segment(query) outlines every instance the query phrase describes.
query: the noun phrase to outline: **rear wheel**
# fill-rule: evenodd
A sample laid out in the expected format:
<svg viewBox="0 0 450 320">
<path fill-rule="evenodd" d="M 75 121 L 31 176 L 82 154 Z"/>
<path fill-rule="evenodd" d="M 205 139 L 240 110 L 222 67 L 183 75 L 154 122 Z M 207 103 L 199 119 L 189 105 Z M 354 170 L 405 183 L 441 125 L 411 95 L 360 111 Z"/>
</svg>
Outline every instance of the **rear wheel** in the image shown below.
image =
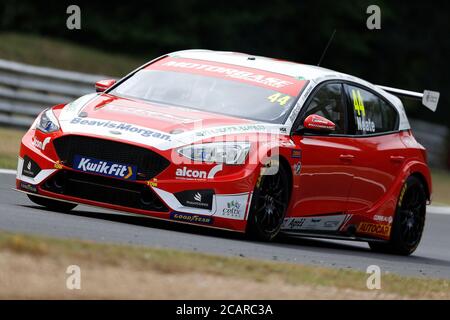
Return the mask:
<svg viewBox="0 0 450 320">
<path fill-rule="evenodd" d="M 247 227 L 247 233 L 254 239 L 265 241 L 270 241 L 278 235 L 287 210 L 289 199 L 289 177 L 284 167 L 280 165 L 277 174 L 273 175 L 262 175 L 255 189 L 253 196 Z"/>
<path fill-rule="evenodd" d="M 401 193 L 392 227 L 391 239 L 386 243 L 373 242 L 369 244 L 372 250 L 382 252 L 404 255 L 409 255 L 413 253 L 419 245 L 422 235 L 425 223 L 426 206 L 427 196 L 424 186 L 420 180 L 416 177 L 410 176 L 407 180 Z"/>
<path fill-rule="evenodd" d="M 27 194 L 28 198 L 33 202 L 38 205 L 43 206 L 53 211 L 62 212 L 67 212 L 73 209 L 78 205 L 76 204 L 75 204 L 59 201 L 41 197 L 36 196 Z"/>
</svg>

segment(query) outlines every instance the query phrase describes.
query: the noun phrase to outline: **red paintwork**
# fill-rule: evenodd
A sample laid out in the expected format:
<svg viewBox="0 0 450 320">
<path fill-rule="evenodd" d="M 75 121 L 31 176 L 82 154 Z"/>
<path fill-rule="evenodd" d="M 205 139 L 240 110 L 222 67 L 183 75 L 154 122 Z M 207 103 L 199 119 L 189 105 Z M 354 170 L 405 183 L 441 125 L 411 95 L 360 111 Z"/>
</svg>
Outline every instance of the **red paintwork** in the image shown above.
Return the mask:
<svg viewBox="0 0 450 320">
<path fill-rule="evenodd" d="M 331 121 L 319 115 L 313 114 L 305 118 L 303 125 L 305 129 L 307 129 L 319 131 L 327 131 L 331 132 L 335 130 L 335 124 Z"/>
<path fill-rule="evenodd" d="M 109 79 L 107 80 L 101 80 L 97 82 L 96 82 L 95 86 L 96 92 L 103 92 L 110 87 L 116 83 L 116 80 L 114 79 Z"/>
</svg>

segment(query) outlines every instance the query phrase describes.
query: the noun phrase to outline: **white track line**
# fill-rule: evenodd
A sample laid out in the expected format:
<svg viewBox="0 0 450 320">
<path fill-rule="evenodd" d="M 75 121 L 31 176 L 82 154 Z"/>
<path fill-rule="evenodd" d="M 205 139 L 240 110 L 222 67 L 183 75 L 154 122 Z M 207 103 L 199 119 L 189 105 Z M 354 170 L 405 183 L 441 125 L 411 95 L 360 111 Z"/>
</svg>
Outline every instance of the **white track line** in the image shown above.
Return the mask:
<svg viewBox="0 0 450 320">
<path fill-rule="evenodd" d="M 427 208 L 427 212 L 432 214 L 449 215 L 450 215 L 450 207 L 446 206 L 428 206 Z M 0 174 L 5 174 L 16 175 L 16 170 L 8 169 L 0 169 Z"/>
<path fill-rule="evenodd" d="M 6 169 L 0 169 L 0 174 L 7 174 L 16 175 L 16 170 Z"/>
<path fill-rule="evenodd" d="M 450 207 L 446 206 L 428 206 L 427 208 L 427 212 L 430 213 L 435 214 L 446 215 L 450 215 Z"/>
</svg>

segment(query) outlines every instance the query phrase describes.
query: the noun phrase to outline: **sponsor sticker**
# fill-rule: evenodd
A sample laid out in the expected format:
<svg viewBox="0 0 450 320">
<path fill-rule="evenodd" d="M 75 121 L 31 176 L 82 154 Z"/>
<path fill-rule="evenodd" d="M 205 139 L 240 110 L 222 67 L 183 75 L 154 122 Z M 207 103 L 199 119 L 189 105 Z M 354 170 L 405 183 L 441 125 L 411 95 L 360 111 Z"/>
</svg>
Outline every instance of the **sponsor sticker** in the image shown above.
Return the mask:
<svg viewBox="0 0 450 320">
<path fill-rule="evenodd" d="M 293 149 L 291 152 L 291 158 L 300 158 L 302 157 L 302 153 L 300 149 Z"/>
<path fill-rule="evenodd" d="M 307 217 L 297 218 L 286 218 L 283 223 L 282 229 L 287 230 L 299 230 L 324 231 L 337 231 L 346 219 L 347 215 L 334 215 L 330 216 Z"/>
<path fill-rule="evenodd" d="M 391 227 L 390 225 L 378 224 L 364 222 L 359 224 L 357 231 L 359 233 L 381 236 L 388 236 L 390 235 Z"/>
<path fill-rule="evenodd" d="M 394 217 L 390 216 L 374 215 L 374 221 L 381 222 L 385 222 L 391 224 L 393 222 L 393 218 Z"/>
<path fill-rule="evenodd" d="M 189 168 L 185 166 L 181 168 L 177 168 L 175 172 L 175 174 L 176 178 L 197 179 L 213 179 L 217 173 L 223 169 L 223 165 L 219 164 L 214 167 L 208 172 L 203 170 L 199 170 L 189 169 Z"/>
<path fill-rule="evenodd" d="M 79 155 L 75 155 L 73 163 L 73 169 L 80 171 L 99 174 L 105 176 L 113 177 L 128 180 L 136 180 L 137 167 L 130 165 L 117 163 L 83 156 Z"/>
<path fill-rule="evenodd" d="M 202 179 L 206 179 L 207 177 L 207 172 L 202 170 L 197 170 L 189 169 L 186 167 L 182 167 L 184 168 L 177 168 L 175 173 L 176 177 L 187 178 Z"/>
<path fill-rule="evenodd" d="M 287 76 L 280 74 L 241 66 L 215 62 L 211 61 L 204 61 L 196 59 L 180 58 L 172 58 L 174 57 L 160 60 L 150 65 L 146 70 L 158 70 L 184 72 L 233 80 L 252 84 L 274 90 L 292 96 L 297 96 L 300 91 L 306 83 L 306 81 L 297 79 L 293 77 Z"/>
<path fill-rule="evenodd" d="M 147 180 L 147 185 L 151 187 L 156 187 L 158 186 L 158 182 L 156 178 L 154 178 L 152 179 L 148 181 Z"/>
<path fill-rule="evenodd" d="M 198 136 L 208 136 L 220 134 L 226 135 L 225 134 L 239 133 L 252 132 L 256 132 L 265 131 L 268 129 L 266 126 L 259 124 L 250 124 L 248 125 L 240 125 L 221 127 L 214 128 L 201 130 L 196 132 L 197 137 Z"/>
<path fill-rule="evenodd" d="M 243 208 L 242 204 L 239 202 L 235 200 L 233 200 L 227 203 L 227 207 L 223 209 L 222 214 L 223 217 L 230 217 L 237 218 L 242 216 L 243 214 L 244 216 Z"/>
<path fill-rule="evenodd" d="M 54 168 L 57 169 L 62 169 L 63 167 L 63 166 L 62 162 L 58 160 L 58 162 L 57 160 L 54 164 Z"/>
<path fill-rule="evenodd" d="M 20 184 L 20 188 L 27 191 L 35 193 L 37 193 L 37 189 L 36 186 L 33 185 L 28 183 L 22 182 Z"/>
<path fill-rule="evenodd" d="M 32 178 L 36 177 L 37 175 L 41 170 L 37 163 L 27 156 L 25 156 L 22 170 L 22 175 Z"/>
<path fill-rule="evenodd" d="M 213 219 L 212 217 L 199 215 L 195 214 L 182 213 L 178 212 L 171 212 L 170 215 L 170 219 L 174 220 L 200 224 L 212 224 L 214 220 Z"/>
<path fill-rule="evenodd" d="M 47 137 L 42 141 L 38 140 L 35 136 L 34 138 L 33 136 L 32 143 L 37 149 L 44 151 L 48 143 L 50 142 L 51 138 L 52 137 Z"/>
<path fill-rule="evenodd" d="M 203 209 L 212 210 L 214 190 L 210 189 L 204 190 L 188 190 L 176 193 L 175 196 L 178 200 L 183 206 L 196 208 Z"/>
<path fill-rule="evenodd" d="M 70 122 L 70 124 L 75 124 L 75 125 L 95 127 L 101 128 L 114 129 L 114 131 L 131 133 L 139 135 L 143 137 L 150 137 L 167 141 L 171 141 L 170 135 L 159 132 L 152 130 L 140 127 L 130 124 L 126 123 L 113 121 L 110 120 L 92 119 L 78 117 L 74 117 Z"/>
</svg>

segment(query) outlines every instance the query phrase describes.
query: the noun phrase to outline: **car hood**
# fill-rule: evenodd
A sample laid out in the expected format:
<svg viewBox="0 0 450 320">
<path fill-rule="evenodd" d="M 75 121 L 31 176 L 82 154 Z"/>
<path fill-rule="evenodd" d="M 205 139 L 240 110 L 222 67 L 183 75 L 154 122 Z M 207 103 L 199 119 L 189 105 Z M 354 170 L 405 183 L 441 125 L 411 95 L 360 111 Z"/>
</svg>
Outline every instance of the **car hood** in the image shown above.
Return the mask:
<svg viewBox="0 0 450 320">
<path fill-rule="evenodd" d="M 163 150 L 191 143 L 207 138 L 229 134 L 237 134 L 257 132 L 274 132 L 279 133 L 282 126 L 259 122 L 191 109 L 163 104 L 150 103 L 106 94 L 91 94 L 82 97 L 66 105 L 59 114 L 59 121 L 63 132 L 67 134 L 80 134 L 97 136 L 129 141 L 140 144 L 147 145 Z"/>
</svg>

